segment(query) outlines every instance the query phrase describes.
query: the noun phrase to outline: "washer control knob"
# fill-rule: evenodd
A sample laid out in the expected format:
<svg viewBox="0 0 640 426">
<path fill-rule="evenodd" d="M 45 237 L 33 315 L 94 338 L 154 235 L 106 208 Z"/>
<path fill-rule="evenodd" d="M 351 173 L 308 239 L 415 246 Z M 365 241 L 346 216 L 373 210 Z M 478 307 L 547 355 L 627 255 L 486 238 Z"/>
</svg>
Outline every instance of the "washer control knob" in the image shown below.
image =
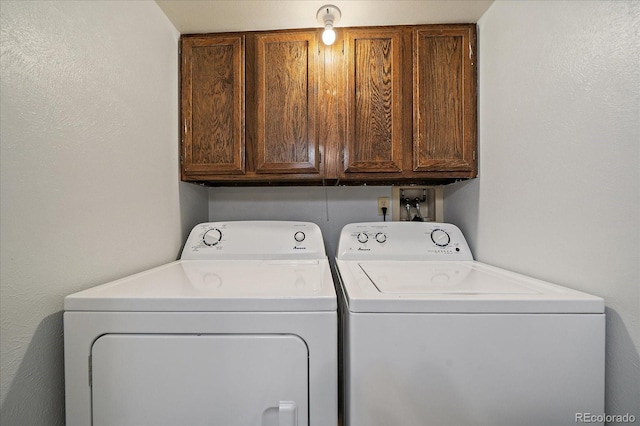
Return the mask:
<svg viewBox="0 0 640 426">
<path fill-rule="evenodd" d="M 385 242 L 387 238 L 386 234 L 380 232 L 376 234 L 375 238 L 378 243 L 383 243 Z"/>
<path fill-rule="evenodd" d="M 301 231 L 297 231 L 294 235 L 294 238 L 296 242 L 300 242 L 304 241 L 306 237 L 305 233 Z"/>
<path fill-rule="evenodd" d="M 450 242 L 450 238 L 449 234 L 445 231 L 441 229 L 436 229 L 431 232 L 431 238 L 434 243 L 438 246 L 441 247 L 446 247 Z"/>
<path fill-rule="evenodd" d="M 364 232 L 360 232 L 357 236 L 357 238 L 358 242 L 362 243 L 366 243 L 368 240 L 368 235 Z"/>
<path fill-rule="evenodd" d="M 222 238 L 222 233 L 219 229 L 215 228 L 210 228 L 212 229 L 207 230 L 203 236 L 203 242 L 208 246 L 214 246 L 220 242 Z"/>
</svg>

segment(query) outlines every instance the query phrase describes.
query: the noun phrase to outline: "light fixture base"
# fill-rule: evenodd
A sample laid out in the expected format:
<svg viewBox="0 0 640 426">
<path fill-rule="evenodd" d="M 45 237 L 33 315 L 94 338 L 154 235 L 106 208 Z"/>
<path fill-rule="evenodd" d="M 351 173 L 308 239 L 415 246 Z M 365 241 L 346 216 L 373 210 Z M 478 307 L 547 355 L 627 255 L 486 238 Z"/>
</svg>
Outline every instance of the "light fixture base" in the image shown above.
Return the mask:
<svg viewBox="0 0 640 426">
<path fill-rule="evenodd" d="M 340 9 L 336 6 L 332 5 L 324 5 L 318 10 L 317 15 L 317 19 L 320 24 L 324 27 L 328 24 L 335 26 L 339 22 L 341 17 L 341 13 Z"/>
</svg>

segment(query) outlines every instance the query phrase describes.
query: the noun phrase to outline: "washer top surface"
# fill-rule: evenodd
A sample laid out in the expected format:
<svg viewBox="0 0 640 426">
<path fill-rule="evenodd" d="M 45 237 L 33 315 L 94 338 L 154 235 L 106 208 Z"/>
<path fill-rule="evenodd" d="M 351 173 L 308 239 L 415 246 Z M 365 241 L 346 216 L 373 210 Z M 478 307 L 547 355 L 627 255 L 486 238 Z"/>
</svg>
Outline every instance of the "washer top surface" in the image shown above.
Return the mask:
<svg viewBox="0 0 640 426">
<path fill-rule="evenodd" d="M 337 311 L 337 302 L 329 264 L 324 251 L 324 244 L 319 228 L 314 223 L 296 222 L 219 222 L 198 224 L 192 231 L 186 243 L 180 260 L 67 296 L 65 302 L 65 311 L 197 312 L 324 311 Z"/>
<path fill-rule="evenodd" d="M 371 224 L 353 224 L 345 226 L 341 235 L 336 263 L 348 308 L 352 312 L 443 313 L 604 313 L 604 302 L 601 298 L 474 261 L 462 234 L 455 225 L 439 223 L 417 223 L 395 222 L 381 227 L 379 223 Z"/>
<path fill-rule="evenodd" d="M 604 301 L 600 298 L 474 261 L 338 261 L 336 261 L 350 312 L 446 313 L 604 313 Z"/>
</svg>

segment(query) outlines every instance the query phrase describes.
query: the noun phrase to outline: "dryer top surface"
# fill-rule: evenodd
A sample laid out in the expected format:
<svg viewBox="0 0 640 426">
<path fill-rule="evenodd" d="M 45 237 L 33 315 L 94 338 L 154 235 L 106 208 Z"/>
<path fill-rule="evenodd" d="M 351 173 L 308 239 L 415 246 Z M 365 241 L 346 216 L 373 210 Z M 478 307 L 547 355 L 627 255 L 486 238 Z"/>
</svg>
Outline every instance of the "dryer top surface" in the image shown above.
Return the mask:
<svg viewBox="0 0 640 426">
<path fill-rule="evenodd" d="M 336 297 L 328 260 L 181 260 L 76 293 L 65 298 L 65 311 L 163 311 L 183 312 L 244 311 L 252 312 L 267 311 L 335 311 L 337 306 Z"/>
</svg>

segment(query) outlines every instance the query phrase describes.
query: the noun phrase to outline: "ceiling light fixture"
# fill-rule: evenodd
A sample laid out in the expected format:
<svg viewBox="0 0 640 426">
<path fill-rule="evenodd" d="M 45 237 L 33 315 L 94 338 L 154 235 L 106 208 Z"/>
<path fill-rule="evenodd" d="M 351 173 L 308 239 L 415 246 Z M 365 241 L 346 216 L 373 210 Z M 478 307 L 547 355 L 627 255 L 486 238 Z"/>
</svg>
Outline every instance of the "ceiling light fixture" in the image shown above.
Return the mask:
<svg viewBox="0 0 640 426">
<path fill-rule="evenodd" d="M 335 42 L 336 36 L 334 29 L 334 25 L 338 23 L 341 17 L 341 12 L 338 7 L 331 5 L 325 5 L 320 8 L 317 13 L 317 19 L 320 24 L 324 27 L 324 31 L 322 35 L 322 39 L 325 45 L 330 45 Z"/>
</svg>

